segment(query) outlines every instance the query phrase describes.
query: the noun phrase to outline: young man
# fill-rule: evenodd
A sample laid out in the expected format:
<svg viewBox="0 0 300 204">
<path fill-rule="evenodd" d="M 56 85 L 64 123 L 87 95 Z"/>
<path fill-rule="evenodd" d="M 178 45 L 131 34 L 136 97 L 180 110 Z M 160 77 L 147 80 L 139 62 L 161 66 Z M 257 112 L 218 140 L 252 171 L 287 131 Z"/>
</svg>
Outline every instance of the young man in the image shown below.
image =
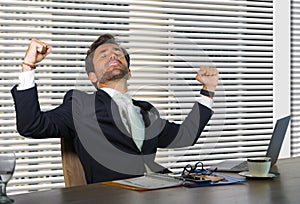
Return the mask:
<svg viewBox="0 0 300 204">
<path fill-rule="evenodd" d="M 36 85 L 34 81 L 34 74 L 35 64 L 43 60 L 53 49 L 45 43 L 36 39 L 32 40 L 25 55 L 20 76 L 20 84 L 15 86 L 11 91 L 15 102 L 17 121 L 17 128 L 20 134 L 26 137 L 37 138 L 54 138 L 65 137 L 72 138 L 75 149 L 84 168 L 87 183 L 109 181 L 133 177 L 142 175 L 146 172 L 167 172 L 168 170 L 154 162 L 157 148 L 172 148 L 189 146 L 195 144 L 200 135 L 211 116 L 212 95 L 218 83 L 218 70 L 214 68 L 201 67 L 195 78 L 203 85 L 199 101 L 195 102 L 194 106 L 182 124 L 176 124 L 161 118 L 156 108 L 146 101 L 139 101 L 131 99 L 128 95 L 128 80 L 131 76 L 130 66 L 130 58 L 126 50 L 120 46 L 111 34 L 103 34 L 89 48 L 86 58 L 86 70 L 89 78 L 98 90 L 91 94 L 72 89 L 66 93 L 63 103 L 55 109 L 44 112 L 40 110 Z"/>
</svg>

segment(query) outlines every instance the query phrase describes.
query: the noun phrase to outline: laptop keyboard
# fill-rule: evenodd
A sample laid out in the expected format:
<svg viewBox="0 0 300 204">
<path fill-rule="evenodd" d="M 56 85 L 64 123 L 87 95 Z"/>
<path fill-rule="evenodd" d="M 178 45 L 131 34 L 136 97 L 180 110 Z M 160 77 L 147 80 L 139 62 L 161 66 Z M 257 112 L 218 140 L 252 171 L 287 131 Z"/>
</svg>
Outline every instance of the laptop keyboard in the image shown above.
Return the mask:
<svg viewBox="0 0 300 204">
<path fill-rule="evenodd" d="M 232 166 L 232 170 L 237 171 L 244 171 L 248 170 L 248 168 L 247 161 L 245 161 L 241 163 L 233 167 Z"/>
</svg>

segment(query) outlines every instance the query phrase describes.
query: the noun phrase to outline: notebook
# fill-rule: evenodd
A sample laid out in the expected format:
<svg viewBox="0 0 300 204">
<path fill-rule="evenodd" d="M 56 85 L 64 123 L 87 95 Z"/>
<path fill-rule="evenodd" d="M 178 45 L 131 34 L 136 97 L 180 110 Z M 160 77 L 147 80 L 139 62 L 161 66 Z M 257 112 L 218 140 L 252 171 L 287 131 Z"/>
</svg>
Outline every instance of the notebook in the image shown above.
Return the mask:
<svg viewBox="0 0 300 204">
<path fill-rule="evenodd" d="M 286 132 L 290 119 L 290 115 L 285 117 L 277 120 L 275 125 L 269 145 L 265 156 L 271 158 L 271 166 L 273 166 L 277 161 L 281 148 Z M 248 170 L 247 161 L 245 160 L 225 160 L 216 165 L 210 167 L 210 170 L 222 171 L 235 172 L 247 171 Z"/>
</svg>

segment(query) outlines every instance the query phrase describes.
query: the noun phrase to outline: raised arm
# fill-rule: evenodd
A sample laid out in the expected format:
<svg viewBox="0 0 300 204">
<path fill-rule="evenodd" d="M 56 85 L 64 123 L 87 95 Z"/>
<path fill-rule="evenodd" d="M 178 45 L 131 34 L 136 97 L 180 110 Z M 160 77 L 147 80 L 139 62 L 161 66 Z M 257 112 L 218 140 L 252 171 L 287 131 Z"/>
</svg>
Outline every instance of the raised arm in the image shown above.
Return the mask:
<svg viewBox="0 0 300 204">
<path fill-rule="evenodd" d="M 45 112 L 41 111 L 38 96 L 37 88 L 34 82 L 34 74 L 35 64 L 43 60 L 49 53 L 50 55 L 52 49 L 45 43 L 36 39 L 32 39 L 26 52 L 22 66 L 22 71 L 20 74 L 20 83 L 14 87 L 11 91 L 15 104 L 17 125 L 17 129 L 20 134 L 27 137 L 38 138 L 60 137 L 70 135 L 70 127 L 72 127 L 72 93 L 67 94 L 64 99 L 64 103 L 58 107 L 50 111 Z"/>
<path fill-rule="evenodd" d="M 210 95 L 214 92 L 217 86 L 219 77 L 218 70 L 215 68 L 205 67 L 201 67 L 197 73 L 196 78 L 202 85 L 202 89 L 208 91 L 209 93 L 202 97 L 202 102 L 195 103 L 191 111 L 182 123 L 181 125 L 176 124 L 174 123 L 166 122 L 162 133 L 160 139 L 160 147 L 169 147 L 167 148 L 182 147 L 189 146 L 195 144 L 211 117 L 213 113 L 211 107 L 206 106 L 203 102 L 207 101 L 211 101 L 211 104 L 213 99 Z"/>
</svg>

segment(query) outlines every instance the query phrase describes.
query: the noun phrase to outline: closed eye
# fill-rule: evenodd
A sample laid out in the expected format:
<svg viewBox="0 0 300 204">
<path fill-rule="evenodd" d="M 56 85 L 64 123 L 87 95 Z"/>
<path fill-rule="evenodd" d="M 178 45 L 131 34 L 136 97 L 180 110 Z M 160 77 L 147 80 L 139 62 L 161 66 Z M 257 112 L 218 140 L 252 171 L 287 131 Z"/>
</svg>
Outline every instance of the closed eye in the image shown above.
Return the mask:
<svg viewBox="0 0 300 204">
<path fill-rule="evenodd" d="M 101 58 L 105 58 L 107 55 L 107 51 L 108 53 L 107 49 L 103 49 L 105 50 L 101 50 L 99 53 L 99 57 Z"/>
<path fill-rule="evenodd" d="M 121 48 L 117 47 L 118 48 L 114 48 L 114 52 L 116 56 L 122 56 L 123 54 L 123 50 L 122 52 Z"/>
</svg>

